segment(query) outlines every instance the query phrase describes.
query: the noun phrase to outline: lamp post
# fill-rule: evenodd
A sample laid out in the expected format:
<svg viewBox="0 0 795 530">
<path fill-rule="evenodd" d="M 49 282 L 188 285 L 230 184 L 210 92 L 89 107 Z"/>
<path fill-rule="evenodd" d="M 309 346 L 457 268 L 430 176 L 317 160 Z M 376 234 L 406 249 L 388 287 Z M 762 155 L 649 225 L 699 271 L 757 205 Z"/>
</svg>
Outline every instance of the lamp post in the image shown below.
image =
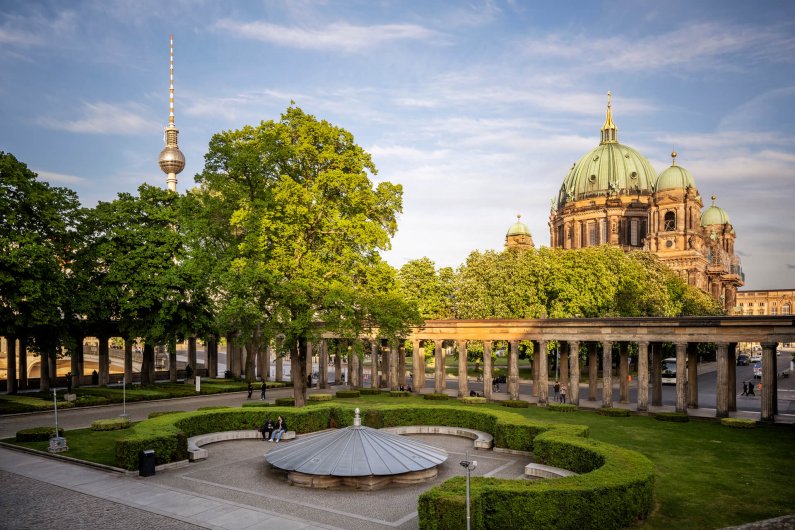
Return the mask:
<svg viewBox="0 0 795 530">
<path fill-rule="evenodd" d="M 471 530 L 470 503 L 470 477 L 471 471 L 477 467 L 477 460 L 469 460 L 468 451 L 466 453 L 466 460 L 461 461 L 460 465 L 466 469 L 466 526 L 467 530 Z"/>
</svg>

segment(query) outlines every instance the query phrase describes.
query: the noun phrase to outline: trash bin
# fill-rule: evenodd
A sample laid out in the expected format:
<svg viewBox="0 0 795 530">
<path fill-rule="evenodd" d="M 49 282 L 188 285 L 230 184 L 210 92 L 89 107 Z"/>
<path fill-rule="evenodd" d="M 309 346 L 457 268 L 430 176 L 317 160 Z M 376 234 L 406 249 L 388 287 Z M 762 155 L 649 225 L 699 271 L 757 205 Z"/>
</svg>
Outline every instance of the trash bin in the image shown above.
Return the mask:
<svg viewBox="0 0 795 530">
<path fill-rule="evenodd" d="M 140 452 L 139 459 L 139 476 L 143 477 L 147 477 L 155 475 L 155 450 L 145 450 Z"/>
</svg>

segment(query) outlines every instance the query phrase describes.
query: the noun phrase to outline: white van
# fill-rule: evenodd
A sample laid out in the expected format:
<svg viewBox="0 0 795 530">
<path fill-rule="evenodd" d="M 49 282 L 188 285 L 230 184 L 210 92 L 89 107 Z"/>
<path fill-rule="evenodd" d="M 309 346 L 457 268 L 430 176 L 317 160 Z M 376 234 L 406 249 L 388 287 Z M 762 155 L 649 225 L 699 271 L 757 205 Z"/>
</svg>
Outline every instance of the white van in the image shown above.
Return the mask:
<svg viewBox="0 0 795 530">
<path fill-rule="evenodd" d="M 662 361 L 661 380 L 662 384 L 676 384 L 676 358 L 667 358 Z"/>
</svg>

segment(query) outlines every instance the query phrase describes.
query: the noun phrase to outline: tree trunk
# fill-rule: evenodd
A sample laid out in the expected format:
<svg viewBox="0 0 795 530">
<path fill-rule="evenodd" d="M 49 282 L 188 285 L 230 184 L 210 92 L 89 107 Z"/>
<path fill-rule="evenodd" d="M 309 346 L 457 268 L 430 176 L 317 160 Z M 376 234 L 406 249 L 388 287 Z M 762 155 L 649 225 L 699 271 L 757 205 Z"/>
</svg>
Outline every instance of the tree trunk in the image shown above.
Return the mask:
<svg viewBox="0 0 795 530">
<path fill-rule="evenodd" d="M 40 386 L 39 390 L 42 392 L 48 392 L 50 389 L 50 372 L 49 353 L 44 351 L 39 353 L 40 359 Z"/>
<path fill-rule="evenodd" d="M 153 345 L 148 341 L 144 343 L 141 371 L 141 382 L 142 386 L 149 386 L 154 384 L 154 367 L 155 353 Z"/>
<path fill-rule="evenodd" d="M 306 402 L 306 384 L 307 374 L 306 370 L 307 348 L 307 342 L 305 337 L 301 337 L 298 341 L 290 346 L 291 369 L 291 375 L 294 391 L 295 407 L 303 407 Z"/>
<path fill-rule="evenodd" d="M 256 359 L 260 356 L 261 342 L 260 332 L 257 330 L 254 335 L 245 345 L 246 350 L 245 373 L 245 382 L 252 382 L 256 380 L 255 369 L 256 371 Z"/>
</svg>

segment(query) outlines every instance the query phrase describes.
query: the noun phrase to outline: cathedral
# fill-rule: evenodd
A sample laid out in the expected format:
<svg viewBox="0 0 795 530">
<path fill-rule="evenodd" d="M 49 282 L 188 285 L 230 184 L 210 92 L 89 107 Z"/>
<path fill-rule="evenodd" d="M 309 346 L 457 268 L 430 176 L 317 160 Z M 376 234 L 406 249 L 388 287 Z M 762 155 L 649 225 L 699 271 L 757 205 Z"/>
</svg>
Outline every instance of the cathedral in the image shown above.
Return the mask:
<svg viewBox="0 0 795 530">
<path fill-rule="evenodd" d="M 576 162 L 568 172 L 552 205 L 549 222 L 551 247 L 573 249 L 605 244 L 620 247 L 626 251 L 643 250 L 653 253 L 688 283 L 709 293 L 731 313 L 736 306 L 737 288 L 745 284 L 740 262 L 734 251 L 735 232 L 726 211 L 716 205 L 714 195 L 709 207 L 701 211 L 704 205 L 694 179 L 688 170 L 676 163 L 676 152 L 672 152 L 672 164 L 658 175 L 647 159 L 633 148 L 618 142 L 617 128 L 613 121 L 609 92 L 608 103 L 600 143 Z M 533 242 L 525 225 L 518 221 L 509 230 L 506 236 L 506 246 L 515 246 L 521 240 Z"/>
</svg>

